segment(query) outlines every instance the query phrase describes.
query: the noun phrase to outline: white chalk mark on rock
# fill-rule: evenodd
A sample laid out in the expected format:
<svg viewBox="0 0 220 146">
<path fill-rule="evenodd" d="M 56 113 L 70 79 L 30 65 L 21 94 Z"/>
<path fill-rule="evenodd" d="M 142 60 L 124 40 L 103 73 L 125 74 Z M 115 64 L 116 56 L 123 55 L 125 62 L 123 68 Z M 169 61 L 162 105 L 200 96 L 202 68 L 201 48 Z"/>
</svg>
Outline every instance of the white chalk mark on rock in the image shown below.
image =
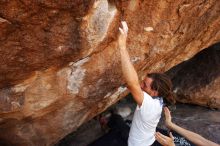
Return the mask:
<svg viewBox="0 0 220 146">
<path fill-rule="evenodd" d="M 76 94 L 78 93 L 82 83 L 85 75 L 86 69 L 82 68 L 81 66 L 89 60 L 88 56 L 87 58 L 85 58 L 71 65 L 73 66 L 70 66 L 71 70 L 71 72 L 69 72 L 68 77 L 68 83 L 67 87 L 72 94 Z"/>
<path fill-rule="evenodd" d="M 141 60 L 141 57 L 131 57 L 131 61 L 132 63 L 136 63 L 137 61 Z"/>
<path fill-rule="evenodd" d="M 154 30 L 153 27 L 146 27 L 143 29 L 147 32 L 150 32 Z"/>
<path fill-rule="evenodd" d="M 107 34 L 113 21 L 114 20 L 117 13 L 118 12 L 116 6 L 111 4 L 106 0 L 99 0 L 95 1 L 91 10 L 91 13 L 83 17 L 81 27 L 82 32 L 82 36 L 86 38 L 87 42 L 88 42 L 89 48 L 87 48 L 87 55 L 91 53 L 107 36 Z"/>
</svg>

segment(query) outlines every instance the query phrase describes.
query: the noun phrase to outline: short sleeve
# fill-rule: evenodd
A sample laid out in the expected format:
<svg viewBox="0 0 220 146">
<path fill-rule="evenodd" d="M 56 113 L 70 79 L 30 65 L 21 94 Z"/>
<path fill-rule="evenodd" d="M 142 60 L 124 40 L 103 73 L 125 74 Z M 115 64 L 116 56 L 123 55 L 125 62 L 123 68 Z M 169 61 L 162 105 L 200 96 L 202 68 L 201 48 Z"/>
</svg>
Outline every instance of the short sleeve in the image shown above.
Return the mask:
<svg viewBox="0 0 220 146">
<path fill-rule="evenodd" d="M 137 110 L 140 110 L 141 115 L 148 115 L 146 114 L 151 113 L 151 111 L 153 108 L 154 104 L 154 100 L 153 99 L 150 95 L 145 92 L 143 92 L 144 94 L 144 98 L 141 106 L 137 108 L 139 109 Z"/>
</svg>

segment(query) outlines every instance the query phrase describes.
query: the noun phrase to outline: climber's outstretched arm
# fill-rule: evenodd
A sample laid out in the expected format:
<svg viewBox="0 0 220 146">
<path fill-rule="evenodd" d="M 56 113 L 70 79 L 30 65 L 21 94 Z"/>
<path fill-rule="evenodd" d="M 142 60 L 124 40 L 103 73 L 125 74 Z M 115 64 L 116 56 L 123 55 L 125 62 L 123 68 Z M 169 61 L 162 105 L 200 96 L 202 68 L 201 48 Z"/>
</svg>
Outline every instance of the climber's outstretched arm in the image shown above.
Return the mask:
<svg viewBox="0 0 220 146">
<path fill-rule="evenodd" d="M 119 28 L 118 46 L 120 51 L 121 59 L 122 70 L 123 76 L 127 84 L 127 86 L 134 98 L 134 99 L 139 106 L 141 106 L 143 99 L 144 96 L 139 83 L 137 72 L 136 72 L 134 67 L 130 60 L 130 58 L 126 48 L 126 42 L 128 30 L 127 24 L 124 20 L 122 23 L 122 28 Z"/>
</svg>

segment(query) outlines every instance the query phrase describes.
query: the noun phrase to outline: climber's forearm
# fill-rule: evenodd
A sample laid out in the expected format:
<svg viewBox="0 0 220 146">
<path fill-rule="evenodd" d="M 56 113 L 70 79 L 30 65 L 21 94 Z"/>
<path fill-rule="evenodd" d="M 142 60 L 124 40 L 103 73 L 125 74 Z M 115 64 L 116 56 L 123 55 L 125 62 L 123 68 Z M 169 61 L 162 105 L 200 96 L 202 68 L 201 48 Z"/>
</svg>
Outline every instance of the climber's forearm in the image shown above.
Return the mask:
<svg viewBox="0 0 220 146">
<path fill-rule="evenodd" d="M 119 46 L 121 56 L 121 60 L 122 70 L 123 76 L 128 86 L 130 86 L 134 85 L 139 84 L 139 82 L 137 72 L 136 72 L 134 67 L 130 60 L 130 59 L 127 49 L 126 51 L 126 46 L 121 46 L 121 47 Z"/>
</svg>

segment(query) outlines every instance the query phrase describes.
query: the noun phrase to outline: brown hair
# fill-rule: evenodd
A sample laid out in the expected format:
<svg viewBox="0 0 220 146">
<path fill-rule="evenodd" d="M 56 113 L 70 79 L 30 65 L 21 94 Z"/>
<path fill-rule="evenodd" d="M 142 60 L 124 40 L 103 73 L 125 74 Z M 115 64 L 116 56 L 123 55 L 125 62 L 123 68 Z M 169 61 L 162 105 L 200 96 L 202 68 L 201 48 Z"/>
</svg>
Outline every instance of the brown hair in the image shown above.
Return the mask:
<svg viewBox="0 0 220 146">
<path fill-rule="evenodd" d="M 151 84 L 151 89 L 156 90 L 158 92 L 158 96 L 165 98 L 165 100 L 169 102 L 171 104 L 175 104 L 176 100 L 175 99 L 174 94 L 172 90 L 172 83 L 170 79 L 166 74 L 160 73 L 149 73 L 151 74 L 147 74 L 147 77 L 154 79 L 153 80 Z"/>
</svg>

